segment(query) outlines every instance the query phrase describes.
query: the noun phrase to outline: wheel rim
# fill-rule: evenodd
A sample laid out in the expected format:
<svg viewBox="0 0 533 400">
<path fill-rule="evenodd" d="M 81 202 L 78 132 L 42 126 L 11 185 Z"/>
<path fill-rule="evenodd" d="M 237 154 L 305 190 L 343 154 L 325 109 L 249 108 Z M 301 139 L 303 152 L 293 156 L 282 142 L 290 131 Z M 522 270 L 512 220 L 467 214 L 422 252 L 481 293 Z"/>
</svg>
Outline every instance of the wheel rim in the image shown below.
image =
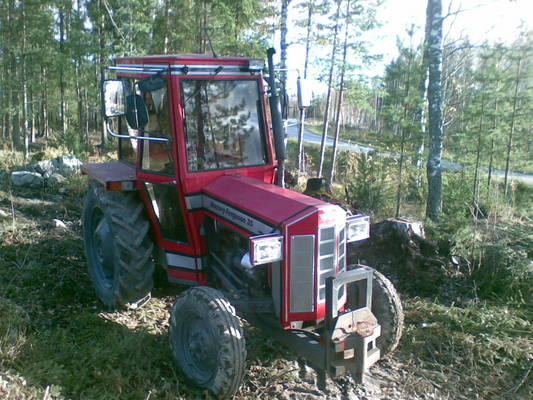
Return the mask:
<svg viewBox="0 0 533 400">
<path fill-rule="evenodd" d="M 179 344 L 183 360 L 187 366 L 192 378 L 200 384 L 207 382 L 212 378 L 216 370 L 216 354 L 217 348 L 215 339 L 210 329 L 200 317 L 194 317 L 183 321 L 183 326 L 181 332 Z"/>
<path fill-rule="evenodd" d="M 104 288 L 109 289 L 112 287 L 114 278 L 114 271 L 112 257 L 112 237 L 110 228 L 106 219 L 99 208 L 95 208 L 91 216 L 91 225 L 92 235 L 90 235 L 91 246 L 90 247 L 90 258 L 92 269 L 97 276 L 97 280 Z"/>
</svg>

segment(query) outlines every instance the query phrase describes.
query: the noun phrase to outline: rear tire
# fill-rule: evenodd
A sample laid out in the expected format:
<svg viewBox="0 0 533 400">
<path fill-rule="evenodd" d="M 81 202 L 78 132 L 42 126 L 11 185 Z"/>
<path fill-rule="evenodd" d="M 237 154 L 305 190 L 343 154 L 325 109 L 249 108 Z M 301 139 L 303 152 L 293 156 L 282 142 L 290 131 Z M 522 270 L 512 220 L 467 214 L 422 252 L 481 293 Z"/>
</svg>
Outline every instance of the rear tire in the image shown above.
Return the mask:
<svg viewBox="0 0 533 400">
<path fill-rule="evenodd" d="M 152 259 L 153 244 L 148 236 L 150 227 L 144 211 L 144 206 L 136 192 L 112 192 L 104 191 L 102 186 L 95 182 L 91 182 L 86 193 L 82 217 L 83 233 L 85 245 L 85 250 L 89 273 L 98 297 L 103 303 L 112 308 L 117 308 L 149 298 L 153 285 L 154 263 Z"/>
<path fill-rule="evenodd" d="M 244 374 L 246 354 L 245 341 L 241 322 L 227 299 L 218 290 L 207 287 L 195 287 L 184 292 L 176 301 L 171 313 L 170 326 L 170 343 L 175 360 L 178 366 L 188 378 L 197 385 L 210 391 L 216 398 L 225 399 L 231 398 L 239 388 Z"/>
</svg>

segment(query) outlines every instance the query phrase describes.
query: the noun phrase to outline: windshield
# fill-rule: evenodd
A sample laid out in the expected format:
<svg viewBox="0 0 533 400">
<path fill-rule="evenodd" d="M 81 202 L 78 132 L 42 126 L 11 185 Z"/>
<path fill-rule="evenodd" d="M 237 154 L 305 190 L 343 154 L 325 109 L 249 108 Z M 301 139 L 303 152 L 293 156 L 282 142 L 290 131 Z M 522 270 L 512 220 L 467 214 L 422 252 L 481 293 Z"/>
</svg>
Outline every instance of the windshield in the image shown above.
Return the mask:
<svg viewBox="0 0 533 400">
<path fill-rule="evenodd" d="M 182 81 L 182 93 L 187 145 L 187 158 L 189 171 L 199 171 L 260 165 L 266 164 L 266 154 L 261 125 L 261 104 L 257 80 L 222 80 L 188 79 Z"/>
</svg>

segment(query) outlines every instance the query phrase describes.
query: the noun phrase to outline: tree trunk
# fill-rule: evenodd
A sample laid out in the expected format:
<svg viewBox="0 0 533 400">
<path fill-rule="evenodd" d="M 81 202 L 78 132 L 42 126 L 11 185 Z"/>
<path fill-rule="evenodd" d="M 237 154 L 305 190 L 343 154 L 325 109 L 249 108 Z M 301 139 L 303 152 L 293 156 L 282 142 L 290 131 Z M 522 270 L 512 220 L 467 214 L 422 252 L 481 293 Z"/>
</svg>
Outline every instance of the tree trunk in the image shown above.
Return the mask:
<svg viewBox="0 0 533 400">
<path fill-rule="evenodd" d="M 30 117 L 29 121 L 30 129 L 30 143 L 33 144 L 36 140 L 36 121 L 35 123 L 36 114 L 34 110 L 34 101 L 33 90 L 31 86 L 29 88 L 29 113 Z"/>
<path fill-rule="evenodd" d="M 338 141 L 340 132 L 341 114 L 344 90 L 344 81 L 346 69 L 346 63 L 348 44 L 348 36 L 350 25 L 349 21 L 350 7 L 350 0 L 348 0 L 346 7 L 345 35 L 343 47 L 343 55 L 341 67 L 341 71 L 339 87 L 336 110 L 336 122 L 333 146 L 332 150 L 331 165 L 329 180 L 329 186 L 332 185 L 335 175 L 335 171 Z"/>
<path fill-rule="evenodd" d="M 59 75 L 60 97 L 60 109 L 61 131 L 64 136 L 66 129 L 65 103 L 65 93 L 64 74 L 64 70 L 62 65 L 59 69 Z M 60 8 L 59 13 L 59 42 L 60 58 L 62 63 L 64 57 L 64 43 L 65 39 L 64 14 L 64 10 Z"/>
<path fill-rule="evenodd" d="M 281 68 L 280 79 L 282 88 L 286 88 L 286 83 L 287 73 L 286 69 L 287 51 L 287 34 L 288 28 L 287 30 L 288 7 L 291 0 L 281 0 L 280 30 L 280 70 Z"/>
<path fill-rule="evenodd" d="M 319 164 L 317 172 L 317 177 L 322 177 L 322 174 L 327 137 L 329 121 L 329 115 L 331 99 L 331 95 L 333 79 L 333 74 L 335 66 L 335 59 L 337 48 L 337 40 L 339 25 L 339 21 L 340 11 L 342 0 L 337 0 L 337 7 L 335 19 L 336 19 L 335 23 L 334 34 L 331 52 L 329 73 L 328 80 L 328 86 L 323 122 L 323 127 L 321 143 L 320 155 Z"/>
<path fill-rule="evenodd" d="M 487 181 L 487 196 L 490 192 L 490 187 L 492 178 L 493 166 L 494 143 L 495 141 L 493 136 L 491 142 L 491 146 L 489 158 L 488 176 Z M 492 122 L 492 133 L 494 133 L 496 129 L 497 123 L 497 119 L 498 109 L 499 103 L 497 95 L 499 92 L 499 85 L 497 81 L 496 90 L 496 95 L 494 107 L 494 114 Z M 499 67 L 499 62 L 497 63 L 498 67 Z"/>
<path fill-rule="evenodd" d="M 42 90 L 41 117 L 42 123 L 41 130 L 42 128 L 44 138 L 48 140 L 49 134 L 48 108 L 47 97 L 47 90 L 46 86 L 47 78 L 47 71 L 45 67 L 41 65 L 41 84 Z"/>
<path fill-rule="evenodd" d="M 506 161 L 504 183 L 504 195 L 507 200 L 508 196 L 508 178 L 510 166 L 510 160 L 514 134 L 515 126 L 516 113 L 518 92 L 520 77 L 521 63 L 522 59 L 520 57 L 517 61 L 517 69 L 515 79 L 515 86 L 514 90 L 512 111 L 511 118 L 511 124 L 508 137 L 507 146 Z"/>
<path fill-rule="evenodd" d="M 478 218 L 479 208 L 479 172 L 481 156 L 482 137 L 483 131 L 484 106 L 485 104 L 485 90 L 482 86 L 481 108 L 481 112 L 478 131 L 475 168 L 475 172 L 473 185 L 473 189 L 472 204 L 474 207 L 475 213 L 475 217 Z"/>
<path fill-rule="evenodd" d="M 22 109 L 23 125 L 23 135 L 24 145 L 23 152 L 25 161 L 29 158 L 30 134 L 29 109 L 28 88 L 28 83 L 29 81 L 27 71 L 27 31 L 26 8 L 23 1 L 20 5 L 22 31 L 21 46 L 21 62 L 23 101 Z"/>
<path fill-rule="evenodd" d="M 16 60 L 15 56 L 12 52 L 10 55 L 11 72 L 10 75 L 12 80 L 10 85 L 11 93 L 11 110 L 10 112 L 12 116 L 11 119 L 11 136 L 13 147 L 17 149 L 20 147 L 20 121 L 19 114 L 20 106 L 18 94 L 18 90 L 15 90 L 19 75 L 17 68 Z"/>
<path fill-rule="evenodd" d="M 404 100 L 402 118 L 400 122 L 400 154 L 398 176 L 398 183 L 396 197 L 396 208 L 395 217 L 399 218 L 400 213 L 401 209 L 401 196 L 403 187 L 402 183 L 403 175 L 403 170 L 405 154 L 405 129 L 403 125 L 407 119 L 409 100 L 410 89 L 411 73 L 413 58 L 413 52 L 411 51 L 408 61 L 407 72 L 404 85 L 405 85 L 404 92 Z"/>
<path fill-rule="evenodd" d="M 86 153 L 89 153 L 90 144 L 89 135 L 89 120 L 90 112 L 89 97 L 87 88 L 86 87 L 84 96 L 85 100 L 85 149 Z"/>
<path fill-rule="evenodd" d="M 491 183 L 493 168 L 493 158 L 494 144 L 494 140 L 492 137 L 491 142 L 491 147 L 489 159 L 488 173 L 487 184 L 487 193 L 489 193 Z"/>
<path fill-rule="evenodd" d="M 300 111 L 299 120 L 298 145 L 298 172 L 305 172 L 304 141 L 304 125 L 306 113 L 306 109 L 302 108 Z M 303 77 L 305 80 L 307 77 L 307 73 L 309 58 L 310 42 L 312 25 L 313 7 L 312 3 L 308 3 L 307 31 L 306 34 L 306 44 L 305 57 Z"/>
<path fill-rule="evenodd" d="M 164 30 L 163 35 L 164 33 L 163 44 L 163 54 L 168 54 L 169 46 L 169 38 L 170 28 L 169 30 L 170 23 L 169 18 L 170 20 L 170 0 L 165 0 L 164 3 Z"/>
<path fill-rule="evenodd" d="M 77 114 L 78 122 L 77 127 L 79 135 L 80 144 L 83 143 L 84 138 L 83 135 L 83 128 L 82 130 L 83 122 L 83 102 L 80 81 L 80 77 L 81 71 L 80 67 L 81 61 L 78 59 L 75 66 L 75 83 L 77 103 Z"/>
<path fill-rule="evenodd" d="M 98 63 L 99 79 L 97 79 L 97 88 L 103 81 L 105 76 L 104 71 L 104 60 L 105 44 L 104 31 L 105 25 L 102 6 L 102 0 L 98 0 L 98 7 L 99 19 L 98 24 L 99 44 Z M 101 123 L 101 145 L 104 146 L 107 142 L 106 124 L 104 119 L 102 116 Z M 97 104 L 101 103 L 101 94 L 99 89 L 98 92 L 98 100 Z"/>
<path fill-rule="evenodd" d="M 442 56 L 442 26 L 443 22 L 442 13 L 442 0 L 428 0 L 428 18 L 426 22 L 430 27 L 430 31 L 428 47 L 428 70 L 429 74 L 428 95 L 429 110 L 428 115 L 429 151 L 427 165 L 428 192 L 427 199 L 426 214 L 432 221 L 438 221 L 442 208 L 442 182 L 441 161 L 443 138 L 442 107 L 442 85 L 441 78 Z"/>
<path fill-rule="evenodd" d="M 416 155 L 413 159 L 412 163 L 418 170 L 422 165 L 422 158 L 424 150 L 426 129 L 425 122 L 425 107 L 427 95 L 428 65 L 428 48 L 430 32 L 430 25 L 426 22 L 424 43 L 422 55 L 421 66 L 422 73 L 421 74 L 418 86 L 418 96 L 419 104 L 415 112 L 415 121 L 418 125 L 420 129 L 420 141 L 417 147 Z M 431 17 L 427 14 L 431 12 L 431 8 L 428 3 L 426 11 L 426 19 Z M 414 183 L 417 187 L 421 186 L 420 179 L 416 178 Z"/>
</svg>

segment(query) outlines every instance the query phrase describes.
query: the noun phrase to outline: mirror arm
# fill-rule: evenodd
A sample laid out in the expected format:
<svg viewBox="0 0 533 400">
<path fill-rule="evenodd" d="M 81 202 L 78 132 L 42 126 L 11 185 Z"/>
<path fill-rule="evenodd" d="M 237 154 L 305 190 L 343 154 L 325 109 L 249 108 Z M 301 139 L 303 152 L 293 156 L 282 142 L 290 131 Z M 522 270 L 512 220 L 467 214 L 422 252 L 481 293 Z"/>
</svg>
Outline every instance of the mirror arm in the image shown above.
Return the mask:
<svg viewBox="0 0 533 400">
<path fill-rule="evenodd" d="M 163 142 L 167 142 L 170 140 L 167 138 L 153 137 L 137 136 L 125 135 L 117 134 L 112 131 L 110 126 L 108 122 L 106 120 L 106 125 L 107 133 L 111 136 L 116 138 L 125 139 L 134 139 L 143 140 L 154 141 Z"/>
</svg>

